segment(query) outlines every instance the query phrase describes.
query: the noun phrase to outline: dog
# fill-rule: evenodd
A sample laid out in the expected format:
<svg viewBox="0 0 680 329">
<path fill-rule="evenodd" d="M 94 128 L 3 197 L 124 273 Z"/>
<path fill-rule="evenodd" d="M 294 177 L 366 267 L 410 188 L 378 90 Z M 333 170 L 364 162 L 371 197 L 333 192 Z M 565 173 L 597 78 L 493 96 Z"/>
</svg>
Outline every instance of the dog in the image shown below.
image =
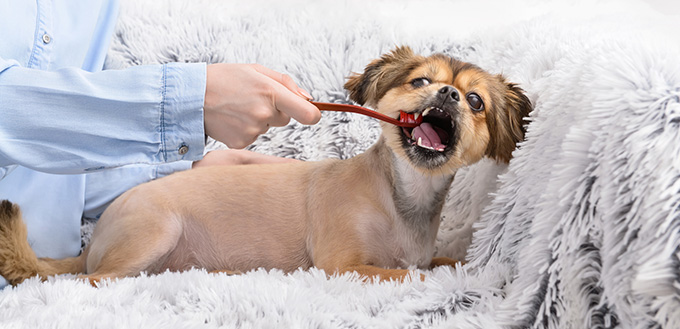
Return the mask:
<svg viewBox="0 0 680 329">
<path fill-rule="evenodd" d="M 316 267 L 328 273 L 356 272 L 366 280 L 404 280 L 414 267 L 426 269 L 436 266 L 457 264 L 455 259 L 433 257 L 442 208 L 457 169 L 474 163 L 486 156 L 507 164 L 517 143 L 524 139 L 525 119 L 533 107 L 523 90 L 500 75 L 493 75 L 474 65 L 438 53 L 427 57 L 416 55 L 409 47 L 399 47 L 368 64 L 362 74 L 352 74 L 345 85 L 351 99 L 395 118 L 422 122 L 416 128 L 402 128 L 382 122 L 382 133 L 377 142 L 365 152 L 350 159 L 263 165 L 215 166 L 181 172 L 137 186 L 118 197 L 105 211 L 96 225 L 89 245 L 79 257 L 58 260 L 36 257 L 26 240 L 26 229 L 17 206 L 7 201 L 0 203 L 0 274 L 14 285 L 30 277 L 74 273 L 93 283 L 105 279 L 199 268 L 230 273 L 240 273 L 259 268 L 292 271 Z"/>
</svg>

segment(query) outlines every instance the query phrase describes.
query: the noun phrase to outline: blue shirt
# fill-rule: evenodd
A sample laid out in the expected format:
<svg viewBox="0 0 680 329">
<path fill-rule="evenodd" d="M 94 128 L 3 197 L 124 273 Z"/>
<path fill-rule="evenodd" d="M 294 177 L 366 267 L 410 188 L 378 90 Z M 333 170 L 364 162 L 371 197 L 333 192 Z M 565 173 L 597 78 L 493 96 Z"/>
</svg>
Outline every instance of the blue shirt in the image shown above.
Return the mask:
<svg viewBox="0 0 680 329">
<path fill-rule="evenodd" d="M 174 63 L 133 67 L 122 70 L 102 70 L 118 11 L 118 2 L 114 0 L 22 1 L 0 0 L 0 199 L 8 199 L 20 205 L 29 230 L 29 240 L 37 255 L 58 258 L 78 255 L 80 247 L 80 224 L 82 215 L 97 217 L 116 196 L 135 185 L 189 167 L 191 162 L 202 158 L 204 146 L 203 106 L 206 80 L 206 65 L 202 63 Z"/>
</svg>

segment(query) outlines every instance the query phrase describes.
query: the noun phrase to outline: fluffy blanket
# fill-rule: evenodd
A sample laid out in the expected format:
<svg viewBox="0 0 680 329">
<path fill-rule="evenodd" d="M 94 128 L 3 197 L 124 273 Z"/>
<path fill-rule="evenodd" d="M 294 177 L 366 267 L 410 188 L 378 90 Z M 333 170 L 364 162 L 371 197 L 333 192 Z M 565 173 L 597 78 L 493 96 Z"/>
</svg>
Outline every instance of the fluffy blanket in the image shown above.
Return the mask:
<svg viewBox="0 0 680 329">
<path fill-rule="evenodd" d="M 377 1 L 191 1 L 125 0 L 107 63 L 109 69 L 169 61 L 255 62 L 288 74 L 320 101 L 349 102 L 342 86 L 350 72 L 360 72 L 368 62 L 397 45 L 409 45 L 418 53 L 442 52 L 504 75 L 524 88 L 535 105 L 527 135 L 508 167 L 486 160 L 458 172 L 447 200 L 437 246 L 437 255 L 469 259 L 460 269 L 444 268 L 428 271 L 425 282 L 364 284 L 351 274 L 331 277 L 315 269 L 288 274 L 258 270 L 239 276 L 212 275 L 200 270 L 123 279 L 95 288 L 64 275 L 42 283 L 34 279 L 0 292 L 0 322 L 3 328 L 73 327 L 176 328 L 422 328 L 680 328 L 680 54 L 676 23 L 640 2 L 626 1 L 568 4 L 550 2 Z M 307 160 L 352 157 L 374 143 L 380 131 L 376 120 L 354 114 L 325 113 L 319 125 L 304 126 L 294 122 L 262 136 L 251 148 L 256 151 Z"/>
</svg>

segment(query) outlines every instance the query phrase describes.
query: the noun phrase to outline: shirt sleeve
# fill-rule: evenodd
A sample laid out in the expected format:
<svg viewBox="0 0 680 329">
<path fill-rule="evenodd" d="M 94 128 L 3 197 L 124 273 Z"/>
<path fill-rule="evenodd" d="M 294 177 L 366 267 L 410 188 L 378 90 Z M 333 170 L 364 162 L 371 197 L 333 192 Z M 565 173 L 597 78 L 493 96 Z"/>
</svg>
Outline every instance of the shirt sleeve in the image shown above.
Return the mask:
<svg viewBox="0 0 680 329">
<path fill-rule="evenodd" d="M 172 63 L 161 65 L 147 65 L 118 70 L 107 70 L 93 73 L 78 69 L 68 68 L 51 71 L 34 70 L 19 66 L 17 62 L 0 58 L 0 167 L 19 165 L 43 172 L 63 174 L 77 174 L 134 164 L 149 164 L 156 165 L 181 160 L 198 160 L 203 156 L 204 142 L 203 108 L 206 79 L 206 65 L 202 63 Z"/>
</svg>

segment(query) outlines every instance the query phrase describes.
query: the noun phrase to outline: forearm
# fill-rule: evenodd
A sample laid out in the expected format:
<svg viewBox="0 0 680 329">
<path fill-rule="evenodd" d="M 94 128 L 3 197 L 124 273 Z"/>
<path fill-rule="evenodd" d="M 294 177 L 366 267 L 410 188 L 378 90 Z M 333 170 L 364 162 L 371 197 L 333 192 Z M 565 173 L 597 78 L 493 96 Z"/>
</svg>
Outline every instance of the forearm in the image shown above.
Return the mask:
<svg viewBox="0 0 680 329">
<path fill-rule="evenodd" d="M 181 160 L 196 160 L 202 157 L 204 144 L 203 106 L 205 91 L 205 64 L 175 64 L 143 66 L 92 73 L 76 69 L 66 69 L 49 72 L 26 69 L 0 59 L 0 151 L 0 167 L 17 164 L 40 171 L 55 173 L 79 173 L 137 163 L 157 164 Z"/>
</svg>

